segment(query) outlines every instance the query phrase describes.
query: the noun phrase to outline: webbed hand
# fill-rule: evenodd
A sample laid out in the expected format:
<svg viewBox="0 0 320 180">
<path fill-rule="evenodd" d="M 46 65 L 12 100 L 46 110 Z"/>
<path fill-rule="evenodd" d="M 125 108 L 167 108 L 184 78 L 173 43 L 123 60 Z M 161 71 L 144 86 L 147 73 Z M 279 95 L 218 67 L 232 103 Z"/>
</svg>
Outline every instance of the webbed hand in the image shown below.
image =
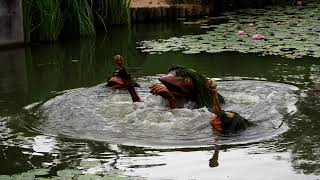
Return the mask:
<svg viewBox="0 0 320 180">
<path fill-rule="evenodd" d="M 159 95 L 166 99 L 173 99 L 174 97 L 173 95 L 166 87 L 159 84 L 156 84 L 152 85 L 150 88 L 149 86 L 150 90 L 150 94 L 151 93 L 155 95 Z"/>
<path fill-rule="evenodd" d="M 169 102 L 170 107 L 172 108 L 176 108 L 176 101 L 173 95 L 166 87 L 159 84 L 155 84 L 148 88 L 150 88 L 150 93 L 154 94 L 155 95 L 159 95 L 165 99 L 167 99 Z"/>
</svg>

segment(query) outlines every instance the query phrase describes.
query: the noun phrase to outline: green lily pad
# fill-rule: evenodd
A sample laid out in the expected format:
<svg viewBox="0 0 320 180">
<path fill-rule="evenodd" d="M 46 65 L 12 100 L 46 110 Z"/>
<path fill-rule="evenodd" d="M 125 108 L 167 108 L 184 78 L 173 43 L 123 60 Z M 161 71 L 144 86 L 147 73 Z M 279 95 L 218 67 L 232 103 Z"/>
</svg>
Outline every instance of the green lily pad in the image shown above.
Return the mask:
<svg viewBox="0 0 320 180">
<path fill-rule="evenodd" d="M 35 179 L 35 175 L 31 173 L 23 173 L 15 175 L 12 176 L 12 180 L 34 180 Z"/>
<path fill-rule="evenodd" d="M 35 169 L 27 172 L 30 173 L 36 176 L 41 176 L 48 175 L 50 171 L 49 169 Z"/>
<path fill-rule="evenodd" d="M 80 180 L 98 180 L 102 179 L 101 176 L 96 175 L 92 174 L 87 174 L 85 175 L 81 175 L 77 176 L 77 178 L 75 179 Z"/>
<path fill-rule="evenodd" d="M 127 178 L 118 176 L 104 176 L 104 177 L 100 179 L 102 180 L 127 180 Z"/>
<path fill-rule="evenodd" d="M 0 175 L 0 180 L 11 180 L 12 179 L 11 176 L 5 175 Z"/>
<path fill-rule="evenodd" d="M 66 178 L 71 178 L 75 176 L 75 175 L 79 175 L 82 174 L 81 171 L 73 169 L 67 169 L 65 170 L 61 170 L 57 172 L 57 174 L 59 177 Z"/>
<path fill-rule="evenodd" d="M 80 164 L 81 167 L 84 168 L 90 168 L 95 167 L 100 165 L 102 164 L 98 161 L 82 161 Z"/>
<path fill-rule="evenodd" d="M 295 7 L 279 8 L 264 10 L 265 9 L 257 10 L 253 9 L 247 10 L 239 10 L 239 14 L 231 13 L 226 13 L 224 17 L 228 16 L 228 20 L 216 25 L 213 21 L 220 18 L 209 18 L 209 22 L 203 21 L 198 21 L 194 22 L 214 28 L 204 34 L 198 35 L 188 35 L 180 37 L 175 37 L 164 40 L 143 41 L 138 48 L 141 48 L 143 52 L 155 53 L 181 50 L 184 54 L 195 54 L 203 52 L 210 53 L 217 53 L 227 51 L 237 51 L 243 53 L 259 53 L 262 55 L 278 55 L 292 59 L 308 56 L 319 57 L 318 49 L 320 46 L 319 42 L 320 32 L 320 21 L 317 20 L 317 16 L 310 15 L 320 13 L 320 3 L 310 2 L 304 11 L 297 11 Z M 264 41 L 251 41 L 251 35 L 259 33 L 266 37 Z M 240 36 L 236 34 L 240 29 L 246 32 L 246 35 Z M 255 21 L 256 27 L 249 27 L 248 24 Z"/>
</svg>

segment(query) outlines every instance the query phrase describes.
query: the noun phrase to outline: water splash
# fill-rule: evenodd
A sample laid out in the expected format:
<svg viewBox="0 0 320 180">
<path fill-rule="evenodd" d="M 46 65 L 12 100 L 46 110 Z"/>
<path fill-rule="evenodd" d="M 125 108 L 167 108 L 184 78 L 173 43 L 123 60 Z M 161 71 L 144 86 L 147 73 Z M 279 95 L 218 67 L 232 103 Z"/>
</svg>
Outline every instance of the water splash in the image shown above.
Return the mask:
<svg viewBox="0 0 320 180">
<path fill-rule="evenodd" d="M 63 94 L 44 102 L 35 112 L 39 118 L 36 125 L 37 126 L 32 129 L 44 134 L 49 134 L 80 139 L 86 139 L 118 144 L 130 145 L 148 147 L 166 148 L 189 147 L 202 147 L 211 146 L 214 144 L 245 144 L 264 140 L 285 132 L 288 128 L 284 122 L 288 114 L 295 112 L 295 104 L 298 99 L 295 92 L 299 89 L 293 86 L 284 84 L 261 81 L 222 81 L 218 82 L 218 90 L 225 97 L 226 103 L 222 108 L 226 110 L 233 110 L 255 123 L 255 126 L 240 134 L 233 136 L 218 136 L 213 134 L 209 121 L 213 114 L 205 108 L 196 109 L 182 108 L 172 110 L 166 107 L 166 102 L 160 97 L 154 96 L 148 93 L 148 87 L 157 80 L 157 77 L 138 78 L 138 82 L 142 85 L 137 90 L 143 102 L 132 103 L 131 99 L 128 93 L 124 91 L 114 91 L 106 88 L 103 84 L 88 88 L 81 88 L 67 91 Z"/>
</svg>

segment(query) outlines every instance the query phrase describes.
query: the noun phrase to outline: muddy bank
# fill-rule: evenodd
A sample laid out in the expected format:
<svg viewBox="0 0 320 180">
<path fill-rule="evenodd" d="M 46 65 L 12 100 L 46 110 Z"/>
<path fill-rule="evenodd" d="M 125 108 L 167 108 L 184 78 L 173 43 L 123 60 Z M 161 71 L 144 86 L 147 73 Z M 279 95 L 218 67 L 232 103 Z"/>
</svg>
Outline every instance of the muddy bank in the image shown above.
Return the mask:
<svg viewBox="0 0 320 180">
<path fill-rule="evenodd" d="M 252 8 L 262 8 L 269 5 L 284 6 L 288 4 L 292 4 L 292 1 L 288 0 L 267 0 L 263 1 L 259 0 L 206 0 L 194 1 L 194 3 L 184 4 L 175 4 L 165 0 L 157 0 L 153 1 L 143 0 L 132 0 L 130 7 L 130 12 L 131 22 L 149 22 L 155 20 L 175 20 L 178 18 L 187 18 L 214 15 L 228 11 L 233 11 L 237 9 Z"/>
<path fill-rule="evenodd" d="M 146 7 L 132 7 L 130 8 L 130 12 L 131 22 L 150 22 L 154 20 L 175 20 L 178 18 L 185 18 L 198 17 L 208 15 L 210 11 L 208 7 L 199 5 L 175 5 L 169 6 L 168 4 L 168 6 Z"/>
</svg>

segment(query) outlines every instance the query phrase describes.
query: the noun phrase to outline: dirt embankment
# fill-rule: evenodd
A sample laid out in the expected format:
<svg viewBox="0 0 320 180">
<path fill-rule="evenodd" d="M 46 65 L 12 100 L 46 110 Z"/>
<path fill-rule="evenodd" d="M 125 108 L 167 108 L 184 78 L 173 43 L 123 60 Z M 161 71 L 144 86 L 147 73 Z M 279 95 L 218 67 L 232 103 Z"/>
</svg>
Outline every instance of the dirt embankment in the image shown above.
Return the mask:
<svg viewBox="0 0 320 180">
<path fill-rule="evenodd" d="M 162 20 L 170 21 L 175 20 L 178 18 L 183 18 L 198 17 L 202 16 L 207 15 L 209 14 L 209 10 L 207 7 L 203 6 L 195 1 L 195 3 L 183 4 L 171 4 L 170 1 L 172 0 L 131 0 L 130 9 L 130 17 L 132 22 L 150 22 L 154 20 Z"/>
<path fill-rule="evenodd" d="M 140 7 L 146 8 L 151 7 L 149 8 L 158 7 L 167 7 L 171 6 L 167 3 L 167 0 L 131 0 L 131 2 L 130 7 L 133 8 L 142 8 Z"/>
</svg>

